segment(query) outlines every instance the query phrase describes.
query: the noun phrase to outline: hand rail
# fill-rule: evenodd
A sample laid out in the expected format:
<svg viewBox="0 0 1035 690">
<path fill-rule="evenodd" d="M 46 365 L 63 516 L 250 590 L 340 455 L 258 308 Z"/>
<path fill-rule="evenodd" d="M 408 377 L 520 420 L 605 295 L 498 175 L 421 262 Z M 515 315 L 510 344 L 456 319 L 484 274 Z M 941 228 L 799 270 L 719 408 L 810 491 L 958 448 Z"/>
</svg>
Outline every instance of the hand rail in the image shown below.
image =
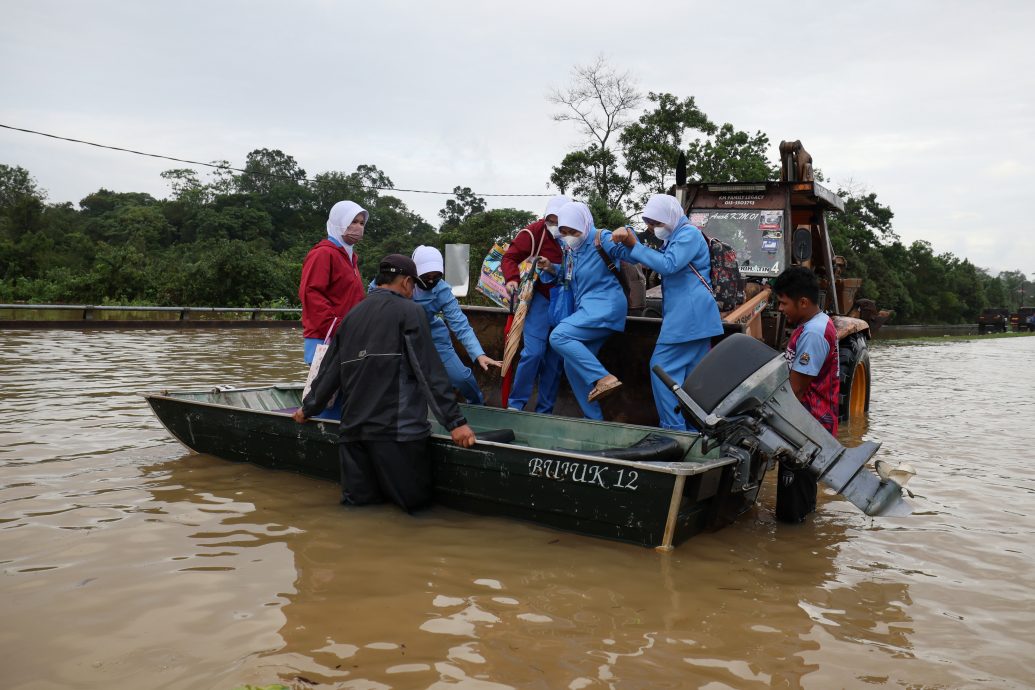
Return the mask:
<svg viewBox="0 0 1035 690">
<path fill-rule="evenodd" d="M 191 314 L 213 314 L 234 313 L 249 314 L 249 320 L 256 321 L 261 314 L 297 314 L 301 312 L 301 307 L 295 308 L 216 307 L 153 306 L 133 305 L 120 306 L 116 305 L 41 304 L 0 304 L 0 310 L 8 309 L 13 310 L 72 311 L 82 312 L 82 320 L 92 320 L 95 312 L 106 311 L 148 312 L 163 313 L 178 313 L 179 320 L 189 320 Z"/>
</svg>

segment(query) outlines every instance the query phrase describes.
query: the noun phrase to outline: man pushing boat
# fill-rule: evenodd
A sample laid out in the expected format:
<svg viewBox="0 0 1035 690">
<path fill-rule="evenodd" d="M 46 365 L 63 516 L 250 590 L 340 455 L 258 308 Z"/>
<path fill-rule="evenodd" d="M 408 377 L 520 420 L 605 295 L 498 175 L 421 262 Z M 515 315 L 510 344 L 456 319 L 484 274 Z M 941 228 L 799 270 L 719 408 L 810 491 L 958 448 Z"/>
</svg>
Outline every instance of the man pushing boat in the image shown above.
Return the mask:
<svg viewBox="0 0 1035 690">
<path fill-rule="evenodd" d="M 374 290 L 349 313 L 327 351 L 311 390 L 293 416 L 299 424 L 321 412 L 336 393 L 343 398 L 339 445 L 343 503 L 360 506 L 390 500 L 409 512 L 428 504 L 432 497 L 431 469 L 428 448 L 431 428 L 427 413 L 429 406 L 438 421 L 450 432 L 453 442 L 464 448 L 472 446 L 476 439 L 454 398 L 449 379 L 434 345 L 425 311 L 412 300 L 418 273 L 413 259 L 395 253 L 381 260 Z"/>
</svg>

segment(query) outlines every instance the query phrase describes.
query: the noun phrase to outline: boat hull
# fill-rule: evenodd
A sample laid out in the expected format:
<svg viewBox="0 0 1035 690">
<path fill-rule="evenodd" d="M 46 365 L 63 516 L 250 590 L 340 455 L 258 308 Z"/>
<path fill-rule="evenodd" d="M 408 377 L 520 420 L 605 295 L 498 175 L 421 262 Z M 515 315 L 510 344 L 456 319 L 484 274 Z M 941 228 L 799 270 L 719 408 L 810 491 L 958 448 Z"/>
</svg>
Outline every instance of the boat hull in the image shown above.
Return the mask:
<svg viewBox="0 0 1035 690">
<path fill-rule="evenodd" d="M 581 443 L 628 445 L 629 440 L 657 429 L 465 406 L 465 412 L 477 432 L 492 428 L 516 429 L 517 443 L 480 442 L 470 449 L 456 447 L 439 427 L 430 442 L 435 502 L 467 512 L 521 519 L 559 529 L 667 550 L 705 529 L 720 526 L 751 506 L 758 491 L 731 495 L 734 459 L 694 454 L 693 434 L 672 434 L 683 454 L 680 462 L 647 463 L 589 455 L 585 448 L 560 449 L 556 447 Z M 219 400 L 218 393 L 200 401 L 166 393 L 145 396 L 158 418 L 174 437 L 195 452 L 331 480 L 339 480 L 338 423 L 316 419 L 296 424 L 287 410 L 250 409 L 237 401 Z M 288 404 L 298 391 L 278 387 Z"/>
</svg>

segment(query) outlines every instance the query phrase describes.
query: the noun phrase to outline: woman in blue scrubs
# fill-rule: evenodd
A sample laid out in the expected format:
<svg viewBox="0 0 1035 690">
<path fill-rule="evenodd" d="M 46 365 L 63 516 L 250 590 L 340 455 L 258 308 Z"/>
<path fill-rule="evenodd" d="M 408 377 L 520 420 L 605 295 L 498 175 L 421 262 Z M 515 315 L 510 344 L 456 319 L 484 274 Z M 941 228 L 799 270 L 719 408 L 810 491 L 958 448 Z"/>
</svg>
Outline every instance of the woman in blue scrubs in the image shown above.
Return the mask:
<svg viewBox="0 0 1035 690">
<path fill-rule="evenodd" d="M 462 311 L 450 285 L 443 280 L 444 264 L 442 254 L 434 247 L 422 245 L 416 248 L 412 257 L 417 267 L 418 278 L 412 299 L 425 309 L 431 328 L 433 342 L 453 386 L 459 390 L 469 404 L 484 405 L 484 397 L 470 368 L 463 364 L 453 346 L 450 332 L 454 333 L 466 350 L 471 360 L 487 371 L 490 366 L 501 367 L 502 363 L 492 359 L 486 355 L 466 316 Z"/>
<path fill-rule="evenodd" d="M 549 338 L 550 347 L 560 354 L 564 362 L 565 373 L 576 399 L 587 419 L 603 420 L 603 415 L 598 400 L 616 390 L 622 383 L 604 368 L 597 357 L 600 348 L 612 334 L 624 331 L 627 309 L 627 301 L 618 279 L 608 268 L 595 246 L 599 236 L 600 247 L 614 260 L 622 249 L 612 241 L 610 231 L 595 229 L 590 209 L 582 202 L 570 202 L 558 211 L 559 231 L 566 248 L 563 264 L 551 264 L 545 259 L 539 259 L 544 282 L 569 281 L 574 295 L 575 310 L 555 327 Z"/>
<path fill-rule="evenodd" d="M 664 245 L 659 252 L 638 242 L 635 232 L 625 228 L 614 231 L 613 240 L 623 244 L 622 256 L 646 266 L 661 275 L 663 300 L 661 329 L 649 367 L 659 365 L 676 381 L 682 383 L 709 349 L 711 338 L 723 332 L 720 314 L 710 290 L 710 255 L 707 243 L 699 229 L 691 224 L 674 196 L 658 194 L 650 197 L 642 213 L 644 223 Z M 678 404 L 675 395 L 651 372 L 652 390 L 662 429 L 687 430 L 685 419 L 676 409 Z"/>
</svg>

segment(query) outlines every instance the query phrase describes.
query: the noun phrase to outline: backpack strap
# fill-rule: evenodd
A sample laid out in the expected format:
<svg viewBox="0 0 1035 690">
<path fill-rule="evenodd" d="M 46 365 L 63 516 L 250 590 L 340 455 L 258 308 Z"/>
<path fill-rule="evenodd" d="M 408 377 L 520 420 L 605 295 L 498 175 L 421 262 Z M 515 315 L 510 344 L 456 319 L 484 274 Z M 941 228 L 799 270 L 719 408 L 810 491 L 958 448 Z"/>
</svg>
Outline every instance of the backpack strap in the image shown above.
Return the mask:
<svg viewBox="0 0 1035 690">
<path fill-rule="evenodd" d="M 623 290 L 627 297 L 630 289 L 625 276 L 617 267 L 611 257 L 603 248 L 601 242 L 601 231 L 598 229 L 594 241 L 594 245 L 598 254 L 604 262 L 609 271 L 615 276 Z"/>
<path fill-rule="evenodd" d="M 693 265 L 694 264 L 690 263 L 689 267 L 708 291 L 714 298 L 714 291 L 712 287 L 707 284 L 707 283 L 701 275 Z"/>
<path fill-rule="evenodd" d="M 715 293 L 713 287 L 709 286 L 693 264 L 691 260 L 688 264 L 689 267 L 708 291 L 714 297 Z M 709 252 L 709 257 L 711 253 L 711 244 L 712 240 L 699 229 L 701 236 L 705 239 Z"/>
</svg>

